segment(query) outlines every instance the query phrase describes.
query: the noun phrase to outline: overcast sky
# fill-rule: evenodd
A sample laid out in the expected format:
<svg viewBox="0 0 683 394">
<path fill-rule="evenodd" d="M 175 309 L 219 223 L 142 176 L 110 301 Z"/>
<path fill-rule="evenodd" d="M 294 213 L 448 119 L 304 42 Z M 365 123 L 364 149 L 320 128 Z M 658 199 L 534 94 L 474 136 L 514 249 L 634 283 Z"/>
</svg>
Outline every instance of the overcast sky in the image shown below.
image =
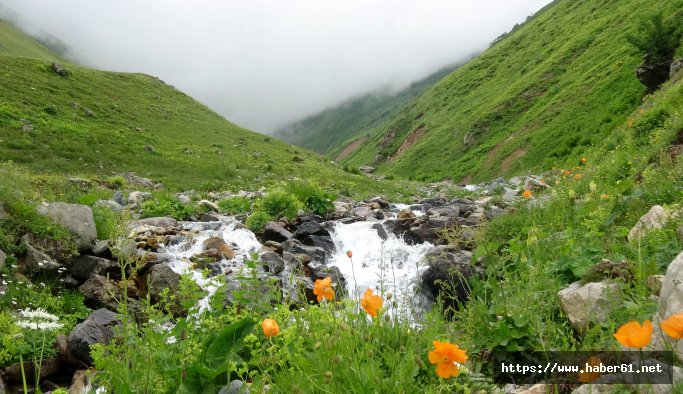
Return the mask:
<svg viewBox="0 0 683 394">
<path fill-rule="evenodd" d="M 186 92 L 239 125 L 261 132 L 267 132 L 361 94 L 390 86 L 397 89 L 486 48 L 489 42 L 551 1 L 549 0 L 190 0 L 1 0 L 0 4 L 15 12 L 27 29 L 41 28 L 63 41 L 70 47 L 72 57 L 91 67 L 108 70 L 142 72 L 154 75 Z"/>
</svg>

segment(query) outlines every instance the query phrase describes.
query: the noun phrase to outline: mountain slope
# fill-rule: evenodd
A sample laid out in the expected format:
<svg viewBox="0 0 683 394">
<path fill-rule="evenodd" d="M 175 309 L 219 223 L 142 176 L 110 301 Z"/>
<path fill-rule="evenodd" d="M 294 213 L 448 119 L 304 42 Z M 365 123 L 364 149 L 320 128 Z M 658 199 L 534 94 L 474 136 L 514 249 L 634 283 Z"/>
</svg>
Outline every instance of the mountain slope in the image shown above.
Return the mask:
<svg viewBox="0 0 683 394">
<path fill-rule="evenodd" d="M 10 56 L 27 57 L 48 61 L 61 59 L 59 55 L 36 40 L 18 30 L 8 22 L 0 20 L 0 55 Z"/>
<path fill-rule="evenodd" d="M 458 66 L 450 66 L 440 70 L 396 93 L 384 92 L 374 92 L 350 100 L 336 107 L 327 109 L 317 114 L 275 131 L 274 136 L 290 143 L 311 149 L 323 154 L 329 154 L 333 156 L 345 146 L 344 141 L 360 137 L 391 119 L 410 102 L 422 92 L 453 71 Z"/>
<path fill-rule="evenodd" d="M 681 9 L 682 1 L 611 0 L 558 0 L 538 13 L 526 23 L 502 39 L 477 58 L 454 72 L 423 94 L 345 161 L 353 165 L 370 164 L 378 167 L 379 172 L 420 180 L 450 179 L 463 182 L 548 168 L 579 156 L 604 139 L 639 103 L 645 92 L 633 73 L 642 55 L 627 42 L 627 36 L 635 32 L 641 19 L 653 10 L 662 10 L 667 18 Z"/>
<path fill-rule="evenodd" d="M 346 173 L 319 155 L 236 126 L 195 100 L 158 79 L 147 75 L 97 71 L 59 61 L 70 74 L 62 77 L 51 70 L 50 63 L 57 57 L 50 50 L 5 23 L 1 24 L 3 52 L 0 56 L 0 161 L 12 161 L 32 171 L 104 177 L 123 172 L 132 172 L 161 181 L 173 188 L 190 189 L 245 188 L 252 189 L 291 177 L 308 178 L 337 189 L 369 194 L 398 189 L 360 176 Z"/>
</svg>

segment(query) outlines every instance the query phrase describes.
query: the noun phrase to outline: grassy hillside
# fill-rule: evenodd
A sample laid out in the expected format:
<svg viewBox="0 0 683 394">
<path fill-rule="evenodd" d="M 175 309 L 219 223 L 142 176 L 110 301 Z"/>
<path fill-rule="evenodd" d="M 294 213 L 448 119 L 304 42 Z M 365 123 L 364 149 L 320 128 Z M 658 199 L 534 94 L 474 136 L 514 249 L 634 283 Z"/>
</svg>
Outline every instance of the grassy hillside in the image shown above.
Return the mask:
<svg viewBox="0 0 683 394">
<path fill-rule="evenodd" d="M 49 61 L 61 58 L 53 51 L 29 36 L 21 32 L 7 22 L 0 20 L 0 55 L 11 56 L 27 57 Z"/>
<path fill-rule="evenodd" d="M 236 126 L 186 95 L 161 81 L 148 75 L 102 72 L 65 64 L 71 75 L 63 77 L 51 72 L 49 63 L 34 59 L 0 56 L 0 161 L 10 160 L 35 171 L 110 176 L 114 173 L 131 171 L 161 181 L 174 188 L 255 188 L 260 185 L 274 183 L 284 178 L 297 176 L 316 180 L 339 189 L 387 191 L 384 187 L 366 178 L 345 173 L 321 156 Z"/>
<path fill-rule="evenodd" d="M 635 77 L 635 69 L 641 61 L 641 54 L 627 42 L 627 36 L 634 33 L 643 17 L 654 10 L 661 10 L 667 18 L 681 9 L 682 1 L 621 0 L 617 1 L 581 0 L 558 0 L 538 13 L 535 17 L 502 39 L 477 58 L 450 75 L 422 95 L 371 138 L 346 161 L 352 165 L 370 164 L 378 167 L 380 172 L 421 180 L 450 179 L 463 182 L 539 170 L 566 163 L 585 153 L 611 133 L 641 101 L 646 91 Z"/>
<path fill-rule="evenodd" d="M 419 81 L 413 83 L 408 87 L 394 94 L 387 92 L 374 92 L 348 101 L 336 107 L 328 109 L 276 131 L 274 136 L 290 143 L 311 149 L 323 154 L 328 154 L 333 158 L 345 146 L 344 142 L 363 136 L 375 128 L 384 124 L 398 114 L 405 106 L 426 89 L 430 87 L 454 70 L 458 66 L 452 66 L 443 69 Z"/>
</svg>

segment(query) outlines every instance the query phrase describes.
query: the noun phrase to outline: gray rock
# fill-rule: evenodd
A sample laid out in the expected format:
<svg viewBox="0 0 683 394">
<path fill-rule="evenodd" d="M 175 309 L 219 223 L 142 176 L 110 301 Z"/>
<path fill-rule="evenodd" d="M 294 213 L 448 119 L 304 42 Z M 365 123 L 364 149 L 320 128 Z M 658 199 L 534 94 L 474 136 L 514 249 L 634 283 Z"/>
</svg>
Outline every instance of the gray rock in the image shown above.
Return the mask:
<svg viewBox="0 0 683 394">
<path fill-rule="evenodd" d="M 280 225 L 276 222 L 271 221 L 265 224 L 265 228 L 263 234 L 263 241 L 270 241 L 283 242 L 293 237 L 293 234 Z"/>
<path fill-rule="evenodd" d="M 103 241 L 98 241 L 93 247 L 91 252 L 95 256 L 103 257 L 112 254 L 110 253 L 109 244 L 109 240 L 101 240 Z"/>
<path fill-rule="evenodd" d="M 125 207 L 126 203 L 124 199 L 123 194 L 121 191 L 116 191 L 113 196 L 112 199 L 114 201 L 118 204 Z"/>
<path fill-rule="evenodd" d="M 179 228 L 179 224 L 177 220 L 169 217 L 155 217 L 153 218 L 148 218 L 135 221 L 131 222 L 130 225 L 131 228 L 137 228 L 145 226 L 163 228 Z"/>
<path fill-rule="evenodd" d="M 47 216 L 65 228 L 73 235 L 78 247 L 79 251 L 88 251 L 93 247 L 97 239 L 97 232 L 91 208 L 87 206 L 75 204 L 70 204 L 59 202 L 49 204 L 45 203 L 39 206 L 37 210 L 39 214 Z"/>
<path fill-rule="evenodd" d="M 469 281 L 478 271 L 471 263 L 472 257 L 472 253 L 468 251 L 459 251 L 453 248 L 446 246 L 436 246 L 429 251 L 425 256 L 423 261 L 429 268 L 420 276 L 420 287 L 423 293 L 432 301 L 441 294 L 447 295 L 444 300 L 447 306 L 458 308 L 457 303 L 465 303 L 469 298 L 470 288 Z"/>
<path fill-rule="evenodd" d="M 672 214 L 659 205 L 655 205 L 644 215 L 643 215 L 629 232 L 627 239 L 630 242 L 636 241 L 643 236 L 650 230 L 655 229 L 662 229 L 671 217 Z"/>
<path fill-rule="evenodd" d="M 148 178 L 138 176 L 133 173 L 125 173 L 120 175 L 132 186 L 137 186 L 154 189 L 158 189 L 163 188 L 163 185 Z"/>
<path fill-rule="evenodd" d="M 121 278 L 121 268 L 117 262 L 95 256 L 81 255 L 69 268 L 69 272 L 72 276 L 81 281 L 87 281 L 92 275 L 99 275 L 114 278 Z"/>
<path fill-rule="evenodd" d="M 589 283 L 583 285 L 579 282 L 575 282 L 559 292 L 560 304 L 574 328 L 579 334 L 583 334 L 589 328 L 597 322 L 606 320 L 611 312 L 617 308 L 621 301 L 621 285 L 607 280 Z"/>
<path fill-rule="evenodd" d="M 357 169 L 362 172 L 366 174 L 369 174 L 374 173 L 375 169 L 374 167 L 363 165 L 365 166 L 361 166 Z"/>
<path fill-rule="evenodd" d="M 683 58 L 682 58 L 672 62 L 670 66 L 670 78 L 672 78 L 681 70 L 683 70 Z"/>
<path fill-rule="evenodd" d="M 669 78 L 670 72 L 670 62 L 651 63 L 645 59 L 639 68 L 636 69 L 636 76 L 641 83 L 651 92 L 656 90 Z"/>
<path fill-rule="evenodd" d="M 26 248 L 25 264 L 31 271 L 39 271 L 56 272 L 62 265 L 56 261 L 51 257 L 35 247 L 31 243 L 30 236 L 27 234 L 21 238 L 21 244 Z"/>
<path fill-rule="evenodd" d="M 504 202 L 512 202 L 516 200 L 518 195 L 519 195 L 520 191 L 519 189 L 512 189 L 505 187 L 504 188 L 503 187 L 504 191 L 502 198 Z"/>
<path fill-rule="evenodd" d="M 7 258 L 7 256 L 1 249 L 0 252 L 0 268 L 2 268 L 5 266 Z"/>
<path fill-rule="evenodd" d="M 352 211 L 352 215 L 358 217 L 368 219 L 375 219 L 375 214 L 372 210 L 367 207 L 363 206 L 359 206 L 361 207 L 354 208 Z"/>
<path fill-rule="evenodd" d="M 249 394 L 250 392 L 249 387 L 243 381 L 239 380 L 234 380 L 230 382 L 230 384 L 222 387 L 218 394 Z"/>
<path fill-rule="evenodd" d="M 374 223 L 372 226 L 373 229 L 377 231 L 379 237 L 384 241 L 386 241 L 388 239 L 388 235 L 382 223 Z"/>
<path fill-rule="evenodd" d="M 203 213 L 200 218 L 200 221 L 203 222 L 217 222 L 220 220 L 216 215 L 207 213 Z"/>
<path fill-rule="evenodd" d="M 266 252 L 261 255 L 261 260 L 264 264 L 263 265 L 266 271 L 274 275 L 281 273 L 285 268 L 285 261 L 277 253 L 273 252 Z"/>
<path fill-rule="evenodd" d="M 301 241 L 304 245 L 318 247 L 323 249 L 332 254 L 336 253 L 336 248 L 331 236 L 326 236 L 310 235 L 305 238 Z"/>
<path fill-rule="evenodd" d="M 180 305 L 180 301 L 177 296 L 179 289 L 179 284 L 181 276 L 175 272 L 166 264 L 158 264 L 153 266 L 149 269 L 148 278 L 150 282 L 149 287 L 149 294 L 153 303 L 159 303 L 162 299 L 161 295 L 164 290 L 168 289 L 170 295 L 175 295 L 176 297 L 175 301 L 169 306 L 169 310 L 176 316 L 182 315 L 187 311 Z"/>
<path fill-rule="evenodd" d="M 653 295 L 658 296 L 659 296 L 662 288 L 665 277 L 665 275 L 652 275 L 647 278 L 648 289 L 649 288 Z"/>
<path fill-rule="evenodd" d="M 98 200 L 95 204 L 95 206 L 99 207 L 103 207 L 111 210 L 117 213 L 121 213 L 124 209 L 124 207 L 112 200 Z"/>
<path fill-rule="evenodd" d="M 460 212 L 460 208 L 458 204 L 452 204 L 430 209 L 426 212 L 430 215 L 441 216 L 458 216 Z"/>
<path fill-rule="evenodd" d="M 294 234 L 295 238 L 302 240 L 311 235 L 322 236 L 330 236 L 330 233 L 320 224 L 314 221 L 305 221 L 299 226 Z"/>
<path fill-rule="evenodd" d="M 121 322 L 118 318 L 117 314 L 106 309 L 98 309 L 89 316 L 86 320 L 74 327 L 67 340 L 70 352 L 82 362 L 86 365 L 91 366 L 93 361 L 90 355 L 91 346 L 95 344 L 106 344 L 114 338 L 115 332 L 115 326 L 120 324 Z"/>
<path fill-rule="evenodd" d="M 304 255 L 310 257 L 311 261 L 318 263 L 324 263 L 328 257 L 328 254 L 326 250 L 322 248 L 313 246 L 308 246 L 304 245 L 299 241 L 295 239 L 290 239 L 282 243 L 283 251 L 290 253 L 294 255 Z"/>
<path fill-rule="evenodd" d="M 151 199 L 152 195 L 152 194 L 148 192 L 134 191 L 130 193 L 128 197 L 128 204 L 134 207 L 138 207 L 142 205 L 145 201 Z"/>
</svg>

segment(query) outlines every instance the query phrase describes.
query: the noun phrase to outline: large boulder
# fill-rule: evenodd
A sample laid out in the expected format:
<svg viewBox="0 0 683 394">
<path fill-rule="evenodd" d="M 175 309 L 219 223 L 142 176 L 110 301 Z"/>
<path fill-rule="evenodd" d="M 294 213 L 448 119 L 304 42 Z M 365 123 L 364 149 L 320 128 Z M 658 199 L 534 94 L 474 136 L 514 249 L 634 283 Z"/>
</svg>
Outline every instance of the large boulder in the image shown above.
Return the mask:
<svg viewBox="0 0 683 394">
<path fill-rule="evenodd" d="M 314 221 L 303 221 L 297 229 L 294 235 L 296 239 L 302 240 L 309 236 L 313 235 L 318 236 L 325 236 L 329 237 L 330 235 L 329 231 L 320 224 Z"/>
<path fill-rule="evenodd" d="M 629 242 L 636 241 L 643 236 L 650 230 L 655 229 L 662 229 L 671 217 L 671 213 L 659 205 L 655 205 L 644 215 L 643 215 L 629 232 L 627 238 Z"/>
<path fill-rule="evenodd" d="M 181 276 L 175 272 L 166 264 L 157 264 L 150 268 L 148 274 L 147 278 L 149 282 L 149 293 L 152 303 L 158 303 L 163 300 L 162 295 L 168 289 L 168 296 L 175 296 L 174 298 L 168 306 L 171 313 L 176 316 L 182 315 L 187 311 L 182 307 L 178 298 L 179 286 Z"/>
<path fill-rule="evenodd" d="M 293 255 L 303 255 L 309 257 L 311 262 L 324 263 L 329 256 L 328 252 L 324 249 L 320 247 L 303 245 L 301 242 L 295 239 L 290 239 L 282 243 L 283 252 L 287 252 Z"/>
<path fill-rule="evenodd" d="M 44 203 L 37 208 L 38 213 L 48 217 L 65 228 L 73 235 L 78 247 L 79 251 L 88 251 L 93 247 L 97 239 L 97 232 L 91 208 L 83 205 L 56 202 L 54 203 Z"/>
<path fill-rule="evenodd" d="M 444 295 L 444 301 L 447 307 L 459 308 L 458 304 L 466 302 L 469 298 L 470 288 L 469 281 L 479 270 L 472 263 L 472 253 L 468 251 L 460 251 L 448 246 L 437 246 L 428 251 L 422 262 L 428 264 L 428 269 L 420 276 L 420 285 L 423 292 L 430 300 L 434 300 L 440 295 Z"/>
<path fill-rule="evenodd" d="M 45 253 L 34 246 L 31 238 L 28 233 L 21 238 L 21 242 L 26 251 L 25 260 L 24 260 L 26 267 L 33 271 L 56 272 L 62 265 L 50 256 Z"/>
<path fill-rule="evenodd" d="M 265 271 L 271 274 L 276 275 L 282 272 L 285 268 L 285 262 L 281 256 L 274 252 L 269 251 L 264 253 L 260 256 L 260 259 L 263 264 Z"/>
<path fill-rule="evenodd" d="M 283 242 L 293 237 L 293 234 L 276 222 L 272 221 L 266 223 L 265 228 L 263 234 L 263 241 L 270 241 Z"/>
<path fill-rule="evenodd" d="M 672 315 L 683 311 L 683 251 L 676 256 L 676 257 L 668 266 L 662 285 L 660 292 L 658 310 L 658 314 L 654 320 L 664 320 L 668 318 Z M 673 339 L 663 335 L 669 343 L 668 348 L 674 348 L 675 353 L 679 360 L 683 360 L 683 341 Z"/>
<path fill-rule="evenodd" d="M 114 338 L 115 332 L 115 326 L 121 323 L 116 313 L 106 309 L 98 309 L 91 314 L 86 320 L 79 324 L 73 329 L 68 338 L 68 345 L 71 353 L 87 366 L 92 365 L 93 361 L 90 354 L 91 346 L 95 344 L 106 344 Z"/>
<path fill-rule="evenodd" d="M 309 235 L 302 240 L 303 245 L 318 247 L 323 249 L 332 254 L 336 253 L 336 247 L 331 237 L 327 236 Z"/>
<path fill-rule="evenodd" d="M 599 282 L 593 282 L 585 284 L 578 282 L 574 282 L 558 293 L 561 306 L 576 331 L 581 334 L 585 333 L 587 329 L 597 322 L 606 320 L 611 312 L 620 305 L 621 299 L 621 284 L 607 280 Z"/>
<path fill-rule="evenodd" d="M 69 267 L 69 273 L 75 278 L 83 282 L 87 280 L 94 275 L 99 275 L 104 277 L 108 276 L 112 278 L 121 278 L 121 268 L 118 262 L 94 256 L 82 255 Z"/>
<path fill-rule="evenodd" d="M 651 92 L 656 90 L 669 78 L 671 62 L 667 62 L 651 63 L 646 60 L 636 70 L 636 76 L 641 83 Z"/>
</svg>

